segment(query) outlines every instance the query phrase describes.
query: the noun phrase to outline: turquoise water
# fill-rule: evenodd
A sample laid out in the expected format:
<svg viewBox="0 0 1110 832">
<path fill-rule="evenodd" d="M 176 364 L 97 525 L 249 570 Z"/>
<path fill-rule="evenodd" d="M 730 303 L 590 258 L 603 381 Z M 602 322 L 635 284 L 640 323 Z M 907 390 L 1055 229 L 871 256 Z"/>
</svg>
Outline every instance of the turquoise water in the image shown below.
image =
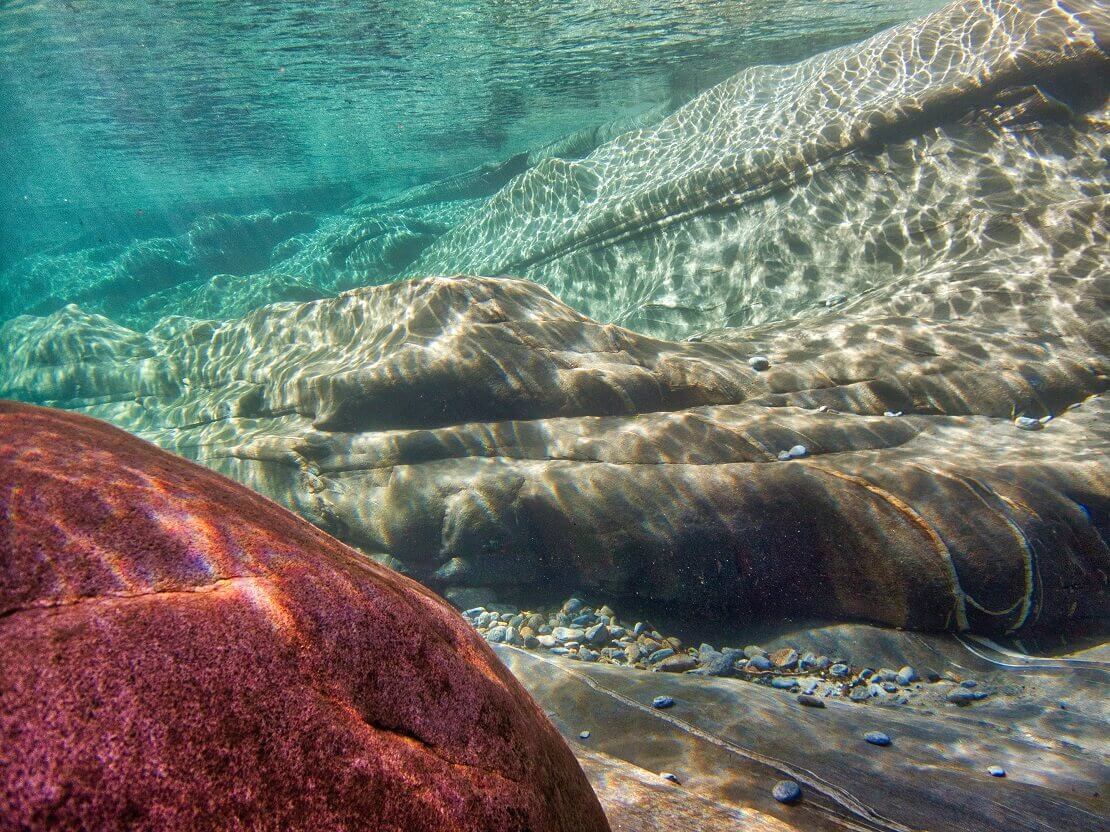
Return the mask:
<svg viewBox="0 0 1110 832">
<path fill-rule="evenodd" d="M 1100 830 L 1110 815 L 1110 704 L 1105 697 L 1110 627 L 1110 189 L 1110 11 L 1099 0 L 889 0 L 359 3 L 355 2 L 0 2 L 0 396 L 105 421 L 272 499 L 370 559 L 431 589 L 455 607 L 449 620 L 484 637 L 565 738 L 616 829 Z M 24 522 L 21 485 L 0 494 L 0 531 Z M 26 567 L 0 533 L 0 587 Z M 212 537 L 202 516 L 183 526 L 207 564 Z M 120 585 L 154 590 L 164 578 L 141 562 Z M 8 438 L 0 474 L 19 473 L 20 440 Z M 81 557 L 36 548 L 43 564 Z M 889 747 L 862 739 L 878 729 L 894 737 Z M 110 563 L 143 560 L 144 542 Z M 458 661 L 486 649 L 476 637 Z M 45 517 L 63 542 L 70 527 Z"/>
<path fill-rule="evenodd" d="M 579 129 L 647 109 L 674 96 L 684 99 L 750 64 L 795 61 L 834 46 L 849 43 L 938 5 L 900 2 L 753 2 L 532 4 L 491 2 L 405 3 L 158 3 L 8 2 L 0 12 L 0 164 L 3 168 L 0 270 L 18 256 L 60 247 L 178 233 L 198 216 L 216 209 L 245 213 L 264 208 L 330 210 L 363 193 L 380 196 L 539 146 Z"/>
</svg>

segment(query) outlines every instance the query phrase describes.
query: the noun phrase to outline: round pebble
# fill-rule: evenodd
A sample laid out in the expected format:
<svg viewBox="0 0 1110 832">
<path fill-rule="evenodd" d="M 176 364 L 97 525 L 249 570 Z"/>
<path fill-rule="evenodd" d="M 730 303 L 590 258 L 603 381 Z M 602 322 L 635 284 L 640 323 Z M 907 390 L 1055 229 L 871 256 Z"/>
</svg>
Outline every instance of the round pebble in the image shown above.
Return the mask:
<svg viewBox="0 0 1110 832">
<path fill-rule="evenodd" d="M 664 709 L 672 707 L 675 703 L 675 701 L 671 696 L 663 695 L 653 697 L 652 704 L 653 707 L 659 709 Z"/>
<path fill-rule="evenodd" d="M 887 746 L 891 745 L 891 739 L 886 733 L 879 731 L 869 731 L 864 736 L 864 738 L 867 743 L 879 746 Z"/>
<path fill-rule="evenodd" d="M 797 800 L 801 795 L 801 788 L 796 782 L 789 780 L 783 780 L 776 783 L 772 790 L 772 795 L 777 802 L 786 803 L 791 803 Z"/>
<path fill-rule="evenodd" d="M 1005 777 L 1006 775 L 1005 769 L 1000 766 L 996 765 L 991 765 L 987 770 L 990 775 L 994 777 Z"/>
<path fill-rule="evenodd" d="M 804 693 L 797 696 L 797 701 L 804 706 L 819 708 L 825 708 L 826 706 L 824 701 L 819 697 L 809 694 Z"/>
<path fill-rule="evenodd" d="M 589 738 L 591 735 L 591 731 L 585 730 L 579 733 L 579 738 L 584 740 Z"/>
<path fill-rule="evenodd" d="M 748 361 L 749 365 L 756 371 L 763 371 L 769 369 L 770 365 L 770 360 L 765 356 L 757 355 L 751 357 Z"/>
<path fill-rule="evenodd" d="M 664 771 L 660 772 L 660 776 L 664 779 L 677 784 L 679 781 L 678 777 L 674 773 Z"/>
</svg>

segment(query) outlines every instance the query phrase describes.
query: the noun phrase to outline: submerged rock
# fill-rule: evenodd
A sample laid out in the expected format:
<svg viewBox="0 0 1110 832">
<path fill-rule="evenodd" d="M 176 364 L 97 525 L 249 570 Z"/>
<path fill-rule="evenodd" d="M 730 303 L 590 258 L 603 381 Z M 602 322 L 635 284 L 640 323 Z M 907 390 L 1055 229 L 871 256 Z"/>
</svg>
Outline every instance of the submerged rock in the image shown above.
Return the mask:
<svg viewBox="0 0 1110 832">
<path fill-rule="evenodd" d="M 0 705 L 0 784 L 5 822 L 21 828 L 165 829 L 248 827 L 438 830 L 608 830 L 606 820 L 571 752 L 527 693 L 459 614 L 424 588 L 353 551 L 280 507 L 232 482 L 88 417 L 4 402 L 0 409 L 0 660 L 5 682 Z"/>
<path fill-rule="evenodd" d="M 1106 457 L 1091 451 L 1108 443 L 1105 297 L 1105 65 L 1099 16 L 1033 0 L 1018 3 L 955 3 L 918 21 L 797 65 L 748 68 L 651 127 L 618 135 L 579 161 L 551 158 L 530 168 L 402 267 L 418 280 L 353 290 L 325 300 L 261 307 L 235 320 L 166 319 L 142 333 L 69 305 L 43 318 L 19 317 L 0 326 L 0 394 L 85 409 L 241 481 L 444 592 L 477 586 L 498 592 L 566 585 L 738 621 L 787 615 L 996 634 L 1101 629 L 1110 616 L 1105 540 L 1110 490 Z M 1034 435 L 1013 428 L 1014 413 L 1056 413 L 1050 429 Z M 1061 111 L 1038 90 L 1064 90 L 1074 78 L 1088 78 Z M 705 331 L 699 342 L 664 341 L 615 326 L 613 320 L 667 338 Z M 753 373 L 753 355 L 774 355 L 773 367 Z M 829 308 L 819 302 L 835 292 L 855 299 Z M 469 272 L 530 278 L 427 277 Z"/>
<path fill-rule="evenodd" d="M 774 799 L 782 803 L 793 803 L 801 797 L 801 788 L 795 781 L 789 780 L 782 780 L 775 784 L 772 790 L 772 795 Z"/>
</svg>

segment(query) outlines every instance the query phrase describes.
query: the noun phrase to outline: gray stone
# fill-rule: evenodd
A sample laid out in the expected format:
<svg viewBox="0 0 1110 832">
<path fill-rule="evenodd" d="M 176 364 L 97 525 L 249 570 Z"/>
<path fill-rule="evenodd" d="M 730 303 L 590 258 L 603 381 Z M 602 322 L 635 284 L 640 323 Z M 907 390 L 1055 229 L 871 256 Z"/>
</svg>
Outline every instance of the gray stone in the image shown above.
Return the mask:
<svg viewBox="0 0 1110 832">
<path fill-rule="evenodd" d="M 884 747 L 891 745 L 892 741 L 887 733 L 880 731 L 869 731 L 864 736 L 865 741 L 870 744 Z"/>
<path fill-rule="evenodd" d="M 500 643 L 504 641 L 507 633 L 507 628 L 499 625 L 491 628 L 485 637 L 490 643 Z"/>
<path fill-rule="evenodd" d="M 910 666 L 904 666 L 897 672 L 896 680 L 901 686 L 906 686 L 914 682 L 918 679 L 918 675 L 915 669 Z"/>
<path fill-rule="evenodd" d="M 802 693 L 797 696 L 797 701 L 804 706 L 819 708 L 825 708 L 825 702 L 819 697 L 806 693 Z"/>
<path fill-rule="evenodd" d="M 765 655 L 761 655 L 757 654 L 749 659 L 747 667 L 762 671 L 767 671 L 771 669 L 772 665 L 770 659 Z"/>
<path fill-rule="evenodd" d="M 676 654 L 673 648 L 668 647 L 659 649 L 650 654 L 647 659 L 647 663 L 653 665 Z"/>
<path fill-rule="evenodd" d="M 829 669 L 829 675 L 835 678 L 844 678 L 850 675 L 851 670 L 848 665 L 841 663 L 835 663 Z"/>
<path fill-rule="evenodd" d="M 610 638 L 610 632 L 608 627 L 604 624 L 599 623 L 586 630 L 585 637 L 588 643 L 597 646 L 602 645 L 608 642 Z"/>
<path fill-rule="evenodd" d="M 578 628 L 560 627 L 556 627 L 553 631 L 552 635 L 560 642 L 577 641 L 581 641 L 585 634 L 584 630 Z"/>
<path fill-rule="evenodd" d="M 996 765 L 990 765 L 987 770 L 990 775 L 994 777 L 1006 777 L 1006 772 L 1004 768 L 1000 766 Z"/>
<path fill-rule="evenodd" d="M 742 650 L 746 658 L 751 659 L 758 655 L 766 656 L 768 652 L 758 645 L 749 645 Z"/>
<path fill-rule="evenodd" d="M 974 702 L 984 699 L 989 695 L 986 691 L 978 690 L 972 690 L 960 687 L 950 691 L 945 698 L 948 702 L 963 706 L 969 705 Z"/>
<path fill-rule="evenodd" d="M 772 790 L 772 795 L 775 800 L 781 803 L 788 804 L 797 801 L 801 796 L 801 788 L 797 782 L 790 780 L 783 780 L 776 783 Z"/>
<path fill-rule="evenodd" d="M 777 676 L 771 679 L 771 686 L 777 689 L 786 690 L 792 690 L 797 688 L 799 686 L 795 678 L 788 677 Z"/>
<path fill-rule="evenodd" d="M 538 643 L 542 646 L 549 649 L 558 646 L 558 641 L 554 635 L 546 634 L 537 636 Z"/>
<path fill-rule="evenodd" d="M 667 657 L 658 663 L 658 668 L 661 672 L 682 673 L 693 669 L 698 666 L 697 660 L 693 657 L 687 654 L 678 654 Z"/>
<path fill-rule="evenodd" d="M 761 355 L 756 355 L 748 359 L 748 363 L 751 368 L 758 371 L 764 371 L 770 368 L 771 364 L 769 359 L 765 356 Z"/>
<path fill-rule="evenodd" d="M 653 698 L 652 703 L 653 708 L 664 709 L 672 707 L 675 703 L 675 700 L 670 695 L 660 695 Z"/>
</svg>

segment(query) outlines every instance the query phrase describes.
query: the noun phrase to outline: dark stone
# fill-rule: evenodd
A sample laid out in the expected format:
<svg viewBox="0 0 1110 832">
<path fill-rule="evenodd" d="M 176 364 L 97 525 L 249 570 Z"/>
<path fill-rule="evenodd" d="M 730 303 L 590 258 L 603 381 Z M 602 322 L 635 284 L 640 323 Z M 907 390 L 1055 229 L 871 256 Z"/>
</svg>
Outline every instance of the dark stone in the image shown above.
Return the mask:
<svg viewBox="0 0 1110 832">
<path fill-rule="evenodd" d="M 795 781 L 789 780 L 783 780 L 776 783 L 772 790 L 772 795 L 777 802 L 788 804 L 797 801 L 801 796 L 801 788 Z"/>
</svg>

